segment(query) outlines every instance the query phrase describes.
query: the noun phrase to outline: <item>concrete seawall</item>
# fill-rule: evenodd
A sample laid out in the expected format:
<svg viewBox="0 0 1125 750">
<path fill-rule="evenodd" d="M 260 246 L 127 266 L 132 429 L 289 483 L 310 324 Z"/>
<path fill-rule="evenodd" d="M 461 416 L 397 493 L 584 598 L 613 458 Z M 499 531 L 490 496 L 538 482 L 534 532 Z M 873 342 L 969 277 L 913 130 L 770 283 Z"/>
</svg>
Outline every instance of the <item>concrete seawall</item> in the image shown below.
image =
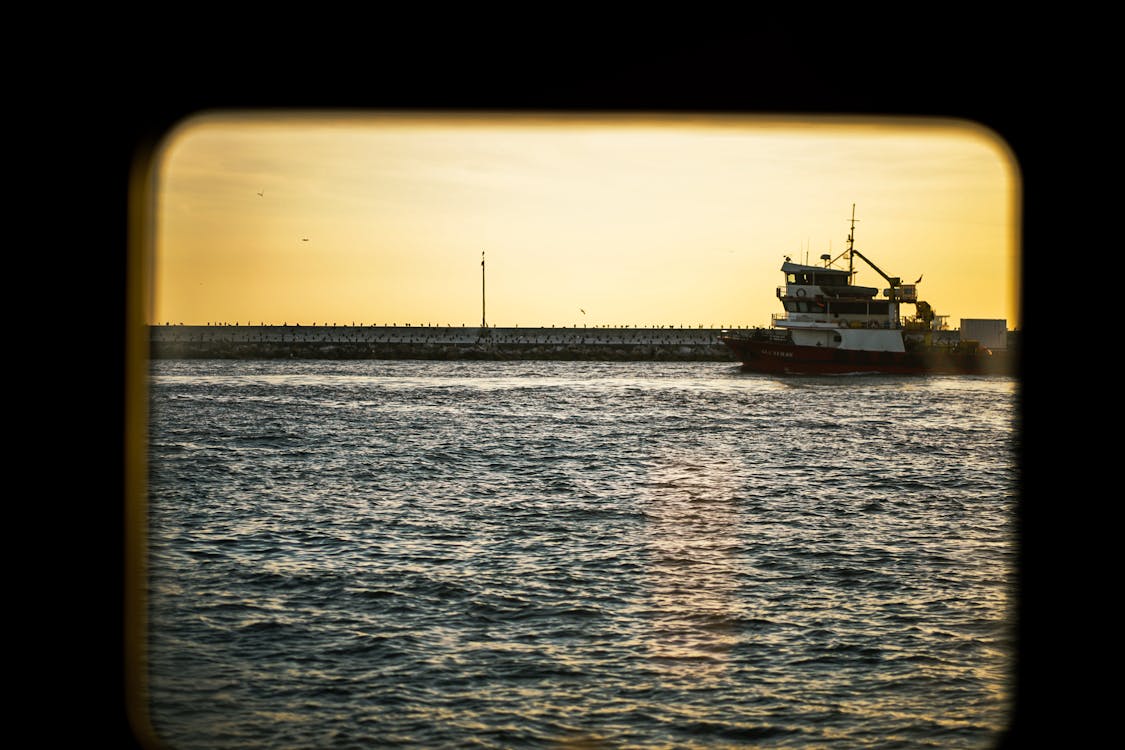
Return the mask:
<svg viewBox="0 0 1125 750">
<path fill-rule="evenodd" d="M 653 328 L 495 328 L 436 326 L 241 326 L 235 325 L 201 326 L 150 326 L 150 356 L 154 359 L 199 358 L 242 359 L 302 358 L 311 359 L 424 359 L 569 360 L 736 361 L 730 351 L 717 340 L 722 329 L 657 327 Z"/>
</svg>

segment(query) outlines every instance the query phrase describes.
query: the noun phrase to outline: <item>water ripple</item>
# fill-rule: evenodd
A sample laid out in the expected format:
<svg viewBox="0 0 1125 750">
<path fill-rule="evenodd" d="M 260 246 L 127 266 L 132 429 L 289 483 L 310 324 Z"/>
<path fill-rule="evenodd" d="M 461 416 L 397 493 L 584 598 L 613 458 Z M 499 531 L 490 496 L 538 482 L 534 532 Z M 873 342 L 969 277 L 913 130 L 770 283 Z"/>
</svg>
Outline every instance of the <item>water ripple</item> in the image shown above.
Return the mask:
<svg viewBox="0 0 1125 750">
<path fill-rule="evenodd" d="M 743 375 L 720 363 L 163 362 L 153 364 L 150 458 L 149 706 L 156 731 L 175 748 L 408 746 L 413 747 L 982 747 L 1003 730 L 1009 712 L 1014 566 L 1014 381 L 1000 378 L 769 378 Z"/>
</svg>

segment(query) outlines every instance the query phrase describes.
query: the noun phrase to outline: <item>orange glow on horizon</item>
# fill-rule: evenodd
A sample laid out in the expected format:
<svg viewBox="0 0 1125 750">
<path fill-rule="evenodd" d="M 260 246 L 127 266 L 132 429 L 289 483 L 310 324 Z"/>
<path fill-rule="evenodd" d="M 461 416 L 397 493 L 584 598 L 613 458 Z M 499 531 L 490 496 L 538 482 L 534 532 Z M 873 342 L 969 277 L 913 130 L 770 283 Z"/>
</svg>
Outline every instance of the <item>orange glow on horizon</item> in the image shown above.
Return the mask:
<svg viewBox="0 0 1125 750">
<path fill-rule="evenodd" d="M 1019 172 L 1006 146 L 990 132 L 965 122 L 724 117 L 430 116 L 416 113 L 284 114 L 224 113 L 189 119 L 168 135 L 155 163 L 152 323 L 480 324 L 481 304 L 480 253 L 486 251 L 488 323 L 499 326 L 601 325 L 764 326 L 781 310 L 774 295 L 784 255 L 816 263 L 823 252 L 837 255 L 845 248 L 852 204 L 856 204 L 856 247 L 891 275 L 923 280 L 918 293 L 955 328 L 961 318 L 1005 318 L 1010 329 L 1019 327 Z M 882 288 L 882 278 L 860 265 L 857 282 Z"/>
</svg>

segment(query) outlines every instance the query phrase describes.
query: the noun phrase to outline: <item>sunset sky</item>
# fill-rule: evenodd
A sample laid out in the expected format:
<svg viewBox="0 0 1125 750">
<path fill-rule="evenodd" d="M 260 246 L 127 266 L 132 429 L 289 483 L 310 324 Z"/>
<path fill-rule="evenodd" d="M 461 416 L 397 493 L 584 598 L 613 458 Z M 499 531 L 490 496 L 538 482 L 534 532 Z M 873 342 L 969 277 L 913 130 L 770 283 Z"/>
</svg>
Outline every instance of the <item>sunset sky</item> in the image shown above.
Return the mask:
<svg viewBox="0 0 1125 750">
<path fill-rule="evenodd" d="M 825 251 L 836 256 L 845 249 L 853 203 L 856 216 L 856 247 L 889 274 L 910 282 L 923 275 L 918 293 L 956 328 L 961 318 L 1003 318 L 1018 328 L 1020 176 L 1006 145 L 985 129 L 953 121 L 710 116 L 440 115 L 376 112 L 278 113 L 229 112 L 198 115 L 168 133 L 153 165 L 153 268 L 149 323 L 480 325 L 481 319 L 481 253 L 486 253 L 487 324 L 499 326 L 602 325 L 765 326 L 781 308 L 775 296 L 784 256 L 816 263 Z M 857 282 L 884 289 L 885 281 L 860 262 Z"/>
</svg>

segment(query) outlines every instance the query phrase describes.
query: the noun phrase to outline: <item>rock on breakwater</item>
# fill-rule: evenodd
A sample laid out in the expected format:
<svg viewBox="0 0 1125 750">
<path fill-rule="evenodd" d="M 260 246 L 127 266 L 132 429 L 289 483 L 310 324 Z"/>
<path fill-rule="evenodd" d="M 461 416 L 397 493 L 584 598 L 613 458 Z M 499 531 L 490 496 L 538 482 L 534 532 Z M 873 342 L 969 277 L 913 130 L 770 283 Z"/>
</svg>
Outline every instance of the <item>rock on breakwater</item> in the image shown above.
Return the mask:
<svg viewBox="0 0 1125 750">
<path fill-rule="evenodd" d="M 264 359 L 287 358 L 322 359 L 406 359 L 451 360 L 455 359 L 653 361 L 735 361 L 733 354 L 717 339 L 722 329 L 657 327 L 643 328 L 524 328 L 516 327 L 494 328 L 439 326 L 317 326 L 166 325 L 149 327 L 150 357 L 154 359 Z"/>
</svg>

